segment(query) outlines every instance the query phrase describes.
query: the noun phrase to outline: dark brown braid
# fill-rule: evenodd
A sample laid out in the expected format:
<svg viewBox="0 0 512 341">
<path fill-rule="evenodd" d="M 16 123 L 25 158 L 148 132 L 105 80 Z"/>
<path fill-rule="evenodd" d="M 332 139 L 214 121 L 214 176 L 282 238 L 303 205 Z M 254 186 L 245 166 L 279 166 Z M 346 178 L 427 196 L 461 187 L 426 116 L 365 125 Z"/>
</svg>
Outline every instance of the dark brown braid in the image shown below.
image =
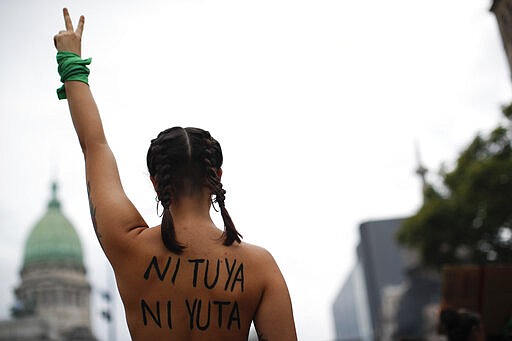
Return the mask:
<svg viewBox="0 0 512 341">
<path fill-rule="evenodd" d="M 220 181 L 219 170 L 223 161 L 222 151 L 219 143 L 208 132 L 198 128 L 189 128 L 173 127 L 162 132 L 152 141 L 147 156 L 148 171 L 155 181 L 158 198 L 162 203 L 164 210 L 161 227 L 162 240 L 166 248 L 173 253 L 181 254 L 185 246 L 179 243 L 176 239 L 175 229 L 173 219 L 169 208 L 173 201 L 178 201 L 180 196 L 198 193 L 205 185 L 215 197 L 213 201 L 218 203 L 224 223 L 224 245 L 231 245 L 234 241 L 241 242 L 241 236 L 237 231 L 228 212 L 225 207 L 225 191 Z"/>
<path fill-rule="evenodd" d="M 222 154 L 220 146 L 216 140 L 212 138 L 209 132 L 205 132 L 204 137 L 206 147 L 204 150 L 204 163 L 206 171 L 206 184 L 215 196 L 214 202 L 218 203 L 224 223 L 224 245 L 231 245 L 234 241 L 241 242 L 242 235 L 237 231 L 231 218 L 225 206 L 225 196 L 226 192 L 223 188 L 218 172 L 222 164 Z"/>
<path fill-rule="evenodd" d="M 161 132 L 156 139 L 152 140 L 147 156 L 147 162 L 149 173 L 155 180 L 158 199 L 160 200 L 164 209 L 162 218 L 161 229 L 161 237 L 166 248 L 173 253 L 180 254 L 183 252 L 184 246 L 177 242 L 176 237 L 174 223 L 170 210 L 170 205 L 173 198 L 176 199 L 176 191 L 183 186 L 175 174 L 181 172 L 179 165 L 189 159 L 189 148 L 187 144 L 186 132 L 182 128 L 174 127 Z"/>
</svg>

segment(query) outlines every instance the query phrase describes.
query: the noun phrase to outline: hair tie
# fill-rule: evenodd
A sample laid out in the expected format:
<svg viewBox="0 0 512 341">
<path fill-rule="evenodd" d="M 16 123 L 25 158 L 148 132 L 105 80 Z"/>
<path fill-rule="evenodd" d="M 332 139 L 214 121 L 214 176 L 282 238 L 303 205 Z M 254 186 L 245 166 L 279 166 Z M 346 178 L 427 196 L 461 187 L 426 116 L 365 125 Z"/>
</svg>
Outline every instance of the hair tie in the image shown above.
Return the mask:
<svg viewBox="0 0 512 341">
<path fill-rule="evenodd" d="M 84 60 L 78 55 L 72 52 L 64 51 L 58 51 L 57 54 L 58 72 L 61 77 L 60 79 L 63 84 L 65 81 L 80 81 L 88 85 L 88 76 L 90 72 L 86 65 L 89 65 L 93 59 L 89 58 Z M 59 99 L 65 99 L 67 98 L 64 84 L 59 88 L 57 90 L 57 95 Z"/>
</svg>

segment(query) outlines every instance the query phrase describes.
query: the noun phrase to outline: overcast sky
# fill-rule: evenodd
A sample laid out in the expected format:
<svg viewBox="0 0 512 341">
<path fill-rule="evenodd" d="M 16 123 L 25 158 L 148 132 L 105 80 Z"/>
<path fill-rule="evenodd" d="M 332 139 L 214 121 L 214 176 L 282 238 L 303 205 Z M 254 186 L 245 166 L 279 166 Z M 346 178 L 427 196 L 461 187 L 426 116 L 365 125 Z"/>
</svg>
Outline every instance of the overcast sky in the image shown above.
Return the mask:
<svg viewBox="0 0 512 341">
<path fill-rule="evenodd" d="M 149 141 L 161 130 L 176 125 L 206 128 L 221 142 L 225 156 L 223 183 L 227 191 L 226 205 L 245 241 L 267 247 L 274 255 L 288 281 L 300 340 L 332 340 L 335 334 L 330 306 L 354 263 L 358 225 L 365 220 L 402 217 L 415 213 L 421 202 L 419 181 L 415 175 L 415 141 L 419 146 L 424 164 L 435 173 L 443 161 L 448 165 L 477 132 L 485 132 L 500 121 L 500 106 L 512 100 L 510 77 L 495 18 L 489 11 L 490 0 L 415 1 L 401 0 L 332 1 L 328 0 L 241 0 L 113 1 L 1 0 L 0 7 L 0 224 L 3 233 L 0 239 L 0 319 L 6 318 L 13 301 L 12 289 L 18 285 L 24 242 L 30 230 L 45 211 L 52 179 L 58 179 L 63 209 L 81 236 L 95 299 L 93 310 L 96 334 L 104 341 L 104 326 L 97 316 L 101 307 L 96 292 L 108 285 L 106 262 L 93 234 L 88 211 L 82 155 L 68 114 L 66 101 L 58 101 L 55 91 L 59 84 L 52 36 L 64 28 L 61 9 L 67 5 L 75 22 L 81 13 L 86 16 L 82 55 L 92 58 L 90 84 L 100 109 L 109 142 L 117 158 L 125 191 L 151 225 L 158 225 L 153 192 L 144 163 Z M 127 329 L 122 316 L 118 316 L 118 340 L 128 339 Z"/>
</svg>

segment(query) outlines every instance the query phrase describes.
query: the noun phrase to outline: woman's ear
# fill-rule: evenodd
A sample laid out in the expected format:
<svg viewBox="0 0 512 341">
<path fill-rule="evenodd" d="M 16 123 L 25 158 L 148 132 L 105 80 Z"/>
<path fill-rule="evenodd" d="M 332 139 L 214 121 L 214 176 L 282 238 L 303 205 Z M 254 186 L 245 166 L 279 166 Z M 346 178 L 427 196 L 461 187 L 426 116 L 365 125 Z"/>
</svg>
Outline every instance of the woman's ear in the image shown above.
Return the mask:
<svg viewBox="0 0 512 341">
<path fill-rule="evenodd" d="M 150 179 L 152 183 L 155 190 L 156 193 L 157 191 L 157 195 L 158 194 L 156 181 L 153 176 L 150 176 Z"/>
<path fill-rule="evenodd" d="M 218 174 L 219 179 L 221 179 L 222 175 L 223 172 L 221 168 L 220 167 L 217 171 L 217 176 Z"/>
</svg>

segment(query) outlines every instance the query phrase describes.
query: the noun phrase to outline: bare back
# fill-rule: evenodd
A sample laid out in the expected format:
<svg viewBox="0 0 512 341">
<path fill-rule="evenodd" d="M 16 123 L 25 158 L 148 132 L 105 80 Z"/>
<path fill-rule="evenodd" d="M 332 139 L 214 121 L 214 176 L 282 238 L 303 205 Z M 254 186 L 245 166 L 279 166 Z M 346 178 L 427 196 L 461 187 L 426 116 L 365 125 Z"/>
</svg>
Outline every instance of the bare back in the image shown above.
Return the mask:
<svg viewBox="0 0 512 341">
<path fill-rule="evenodd" d="M 162 244 L 160 234 L 160 227 L 143 230 L 133 241 L 130 253 L 119 259 L 112 259 L 119 289 L 125 307 L 128 324 L 133 340 L 247 340 L 251 323 L 254 319 L 257 327 L 261 321 L 260 336 L 264 340 L 264 324 L 268 323 L 262 315 L 258 322 L 258 311 L 265 295 L 265 291 L 276 284 L 285 286 L 279 297 L 271 304 L 279 304 L 279 299 L 292 308 L 284 281 L 271 255 L 264 249 L 245 243 L 224 246 L 219 238 L 222 234 L 202 236 L 198 234 L 191 245 L 180 255 L 171 254 Z M 293 324 L 291 309 L 281 323 L 287 320 Z M 288 326 L 276 324 L 273 328 L 291 330 Z"/>
</svg>

